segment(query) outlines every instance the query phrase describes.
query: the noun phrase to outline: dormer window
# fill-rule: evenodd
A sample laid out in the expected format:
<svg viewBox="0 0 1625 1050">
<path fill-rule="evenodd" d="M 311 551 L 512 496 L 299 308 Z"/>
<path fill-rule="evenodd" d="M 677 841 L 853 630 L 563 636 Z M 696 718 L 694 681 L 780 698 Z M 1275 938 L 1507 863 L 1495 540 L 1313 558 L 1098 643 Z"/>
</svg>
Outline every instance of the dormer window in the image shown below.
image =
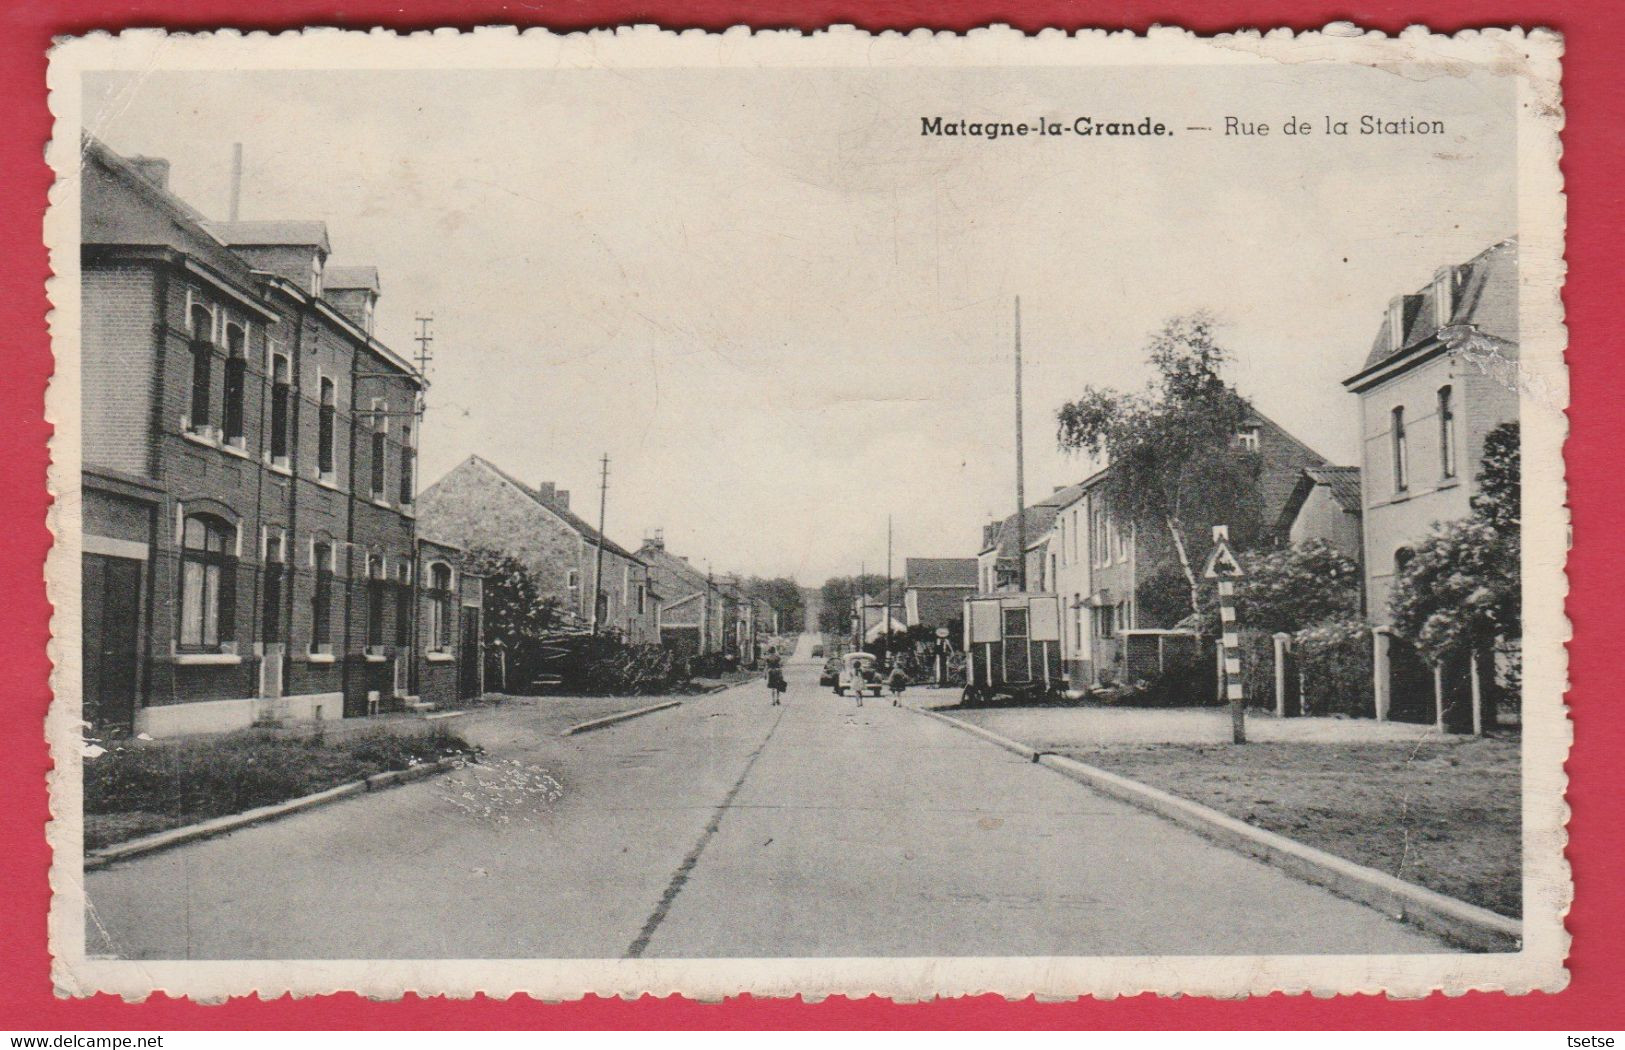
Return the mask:
<svg viewBox="0 0 1625 1050">
<path fill-rule="evenodd" d="M 1243 451 L 1256 452 L 1260 451 L 1260 428 L 1256 426 L 1246 426 L 1237 431 L 1237 443 Z"/>
<path fill-rule="evenodd" d="M 1388 343 L 1390 351 L 1397 351 L 1403 347 L 1405 340 L 1405 312 L 1406 296 L 1397 296 L 1391 301 L 1388 312 Z"/>
<path fill-rule="evenodd" d="M 1433 296 L 1435 311 L 1435 326 L 1443 329 L 1450 324 L 1454 313 L 1456 286 L 1456 268 L 1451 266 L 1441 267 L 1436 273 L 1433 284 Z"/>
</svg>

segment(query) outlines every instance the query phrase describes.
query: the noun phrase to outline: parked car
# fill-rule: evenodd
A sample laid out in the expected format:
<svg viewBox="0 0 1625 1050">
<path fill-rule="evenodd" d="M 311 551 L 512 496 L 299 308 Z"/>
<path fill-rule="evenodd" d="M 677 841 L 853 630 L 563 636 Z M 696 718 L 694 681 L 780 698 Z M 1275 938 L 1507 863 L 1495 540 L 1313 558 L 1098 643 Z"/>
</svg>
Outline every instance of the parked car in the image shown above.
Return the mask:
<svg viewBox="0 0 1625 1050">
<path fill-rule="evenodd" d="M 834 687 L 835 695 L 845 695 L 849 689 L 854 696 L 860 697 L 864 691 L 870 691 L 875 698 L 881 695 L 883 684 L 877 661 L 873 655 L 861 651 L 847 654 L 841 658 L 839 678 Z"/>
<path fill-rule="evenodd" d="M 833 687 L 838 684 L 841 667 L 841 660 L 836 657 L 830 657 L 824 664 L 819 683 L 821 687 Z"/>
</svg>

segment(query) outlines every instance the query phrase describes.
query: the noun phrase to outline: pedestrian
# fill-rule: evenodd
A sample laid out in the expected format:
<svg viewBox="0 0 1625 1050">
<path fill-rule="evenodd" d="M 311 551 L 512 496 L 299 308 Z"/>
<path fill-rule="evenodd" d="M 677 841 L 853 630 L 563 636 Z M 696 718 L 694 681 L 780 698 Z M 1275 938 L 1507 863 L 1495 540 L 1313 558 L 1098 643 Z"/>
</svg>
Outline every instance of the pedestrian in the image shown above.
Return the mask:
<svg viewBox="0 0 1625 1050">
<path fill-rule="evenodd" d="M 902 659 L 894 660 L 888 679 L 893 699 L 893 706 L 900 706 L 900 698 L 908 683 L 908 675 L 904 669 Z"/>
<path fill-rule="evenodd" d="M 767 682 L 772 699 L 770 704 L 775 707 L 781 704 L 783 694 L 786 690 L 787 684 L 782 671 L 782 661 L 775 647 L 770 647 L 764 660 L 767 670 Z"/>
</svg>

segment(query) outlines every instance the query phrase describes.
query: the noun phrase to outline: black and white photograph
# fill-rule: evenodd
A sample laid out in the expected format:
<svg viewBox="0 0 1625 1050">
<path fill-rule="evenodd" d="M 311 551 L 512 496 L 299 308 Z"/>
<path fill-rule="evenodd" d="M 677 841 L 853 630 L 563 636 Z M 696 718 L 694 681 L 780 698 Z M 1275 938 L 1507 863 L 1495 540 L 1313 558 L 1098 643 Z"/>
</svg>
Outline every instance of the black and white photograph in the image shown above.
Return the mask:
<svg viewBox="0 0 1625 1050">
<path fill-rule="evenodd" d="M 1544 30 L 1381 36 L 1343 26 L 1308 35 L 774 33 L 175 34 L 132 32 L 64 40 L 52 56 L 52 481 L 54 958 L 61 995 L 420 994 L 1117 995 L 1557 990 L 1565 982 L 1564 435 L 1560 39 Z"/>
</svg>

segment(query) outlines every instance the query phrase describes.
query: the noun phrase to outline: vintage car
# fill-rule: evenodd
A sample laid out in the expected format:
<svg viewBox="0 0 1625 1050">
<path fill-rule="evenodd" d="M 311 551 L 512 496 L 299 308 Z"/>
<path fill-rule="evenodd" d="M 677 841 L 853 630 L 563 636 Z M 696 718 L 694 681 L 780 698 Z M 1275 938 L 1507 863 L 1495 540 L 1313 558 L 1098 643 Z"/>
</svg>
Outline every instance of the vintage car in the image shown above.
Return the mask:
<svg viewBox="0 0 1625 1050">
<path fill-rule="evenodd" d="M 835 695 L 845 695 L 849 690 L 860 699 L 864 691 L 870 691 L 875 698 L 881 695 L 883 687 L 882 677 L 875 657 L 867 652 L 851 652 L 841 658 L 839 677 L 834 687 Z"/>
<path fill-rule="evenodd" d="M 838 684 L 841 668 L 841 660 L 837 657 L 830 657 L 824 664 L 820 677 L 819 683 L 821 687 L 832 687 Z"/>
</svg>

